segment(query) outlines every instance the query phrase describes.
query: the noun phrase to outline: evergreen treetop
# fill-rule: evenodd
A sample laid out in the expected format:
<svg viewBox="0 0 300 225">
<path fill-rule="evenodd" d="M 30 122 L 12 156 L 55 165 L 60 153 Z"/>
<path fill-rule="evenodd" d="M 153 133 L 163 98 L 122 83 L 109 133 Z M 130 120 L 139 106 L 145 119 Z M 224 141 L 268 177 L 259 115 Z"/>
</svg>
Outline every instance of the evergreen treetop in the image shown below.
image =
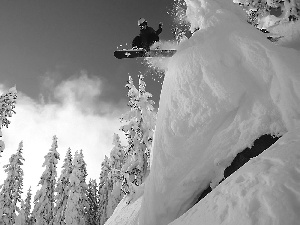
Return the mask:
<svg viewBox="0 0 300 225">
<path fill-rule="evenodd" d="M 9 164 L 4 166 L 4 170 L 7 174 L 7 178 L 5 180 L 0 193 L 0 221 L 4 221 L 4 224 L 11 225 L 15 223 L 16 216 L 16 212 L 20 212 L 17 204 L 21 202 L 21 197 L 23 185 L 23 177 L 24 175 L 22 167 L 24 159 L 22 155 L 23 153 L 23 142 L 20 142 L 16 154 L 12 154 L 9 160 Z"/>
<path fill-rule="evenodd" d="M 70 182 L 69 180 L 73 169 L 71 149 L 69 147 L 64 158 L 64 165 L 63 163 L 61 174 L 57 182 L 57 185 L 55 191 L 56 192 L 55 199 L 56 204 L 55 205 L 55 212 L 54 217 L 55 215 L 54 222 L 55 224 L 60 225 L 65 224 L 65 213 L 70 187 Z"/>
<path fill-rule="evenodd" d="M 58 137 L 54 136 L 51 148 L 44 158 L 45 158 L 43 165 L 45 169 L 42 175 L 38 184 L 42 186 L 37 192 L 34 198 L 34 204 L 33 215 L 35 218 L 37 225 L 52 225 L 54 221 L 54 205 L 55 201 L 54 194 L 56 182 L 57 170 L 57 165 L 59 158 L 59 154 L 57 151 L 57 138 Z"/>
<path fill-rule="evenodd" d="M 8 126 L 10 123 L 8 117 L 11 117 L 13 113 L 14 114 L 16 113 L 14 110 L 16 102 L 17 96 L 17 91 L 15 87 L 9 89 L 9 92 L 0 96 L 0 139 L 2 136 L 2 130 L 1 132 L 2 127 L 8 127 Z M 1 156 L 2 151 L 3 152 L 5 148 L 5 144 L 3 140 L 0 140 L 0 158 Z"/>
</svg>

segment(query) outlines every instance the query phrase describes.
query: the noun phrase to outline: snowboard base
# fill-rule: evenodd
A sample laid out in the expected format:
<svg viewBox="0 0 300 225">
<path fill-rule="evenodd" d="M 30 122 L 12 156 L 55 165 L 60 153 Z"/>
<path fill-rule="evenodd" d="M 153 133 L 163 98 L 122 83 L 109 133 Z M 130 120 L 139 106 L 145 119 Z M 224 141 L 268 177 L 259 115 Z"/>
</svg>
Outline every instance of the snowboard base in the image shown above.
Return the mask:
<svg viewBox="0 0 300 225">
<path fill-rule="evenodd" d="M 133 58 L 150 57 L 169 57 L 173 56 L 176 52 L 176 50 L 162 50 L 158 49 L 147 51 L 143 49 L 131 49 L 127 50 L 117 50 L 114 52 L 114 56 L 119 59 L 128 58 Z"/>
</svg>

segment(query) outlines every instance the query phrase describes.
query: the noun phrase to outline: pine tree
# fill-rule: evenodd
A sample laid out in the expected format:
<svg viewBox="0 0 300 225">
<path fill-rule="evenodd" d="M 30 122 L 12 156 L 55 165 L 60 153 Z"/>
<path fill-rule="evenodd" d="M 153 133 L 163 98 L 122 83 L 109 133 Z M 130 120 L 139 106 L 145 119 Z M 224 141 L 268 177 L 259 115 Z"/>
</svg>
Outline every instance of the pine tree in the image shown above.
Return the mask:
<svg viewBox="0 0 300 225">
<path fill-rule="evenodd" d="M 32 196 L 31 191 L 31 187 L 30 187 L 27 193 L 27 195 L 25 201 L 22 200 L 21 205 L 21 209 L 19 215 L 17 216 L 15 225 L 33 225 L 34 223 L 34 219 L 31 214 L 31 198 Z"/>
<path fill-rule="evenodd" d="M 31 225 L 32 218 L 31 215 L 31 196 L 32 198 L 31 190 L 31 186 L 28 190 L 27 195 L 25 200 L 24 205 L 22 209 L 24 211 L 25 225 Z"/>
<path fill-rule="evenodd" d="M 82 150 L 80 153 L 76 152 L 73 161 L 73 169 L 72 173 L 70 177 L 70 186 L 69 195 L 66 208 L 65 215 L 65 221 L 67 225 L 83 225 L 87 224 L 87 217 L 86 213 L 89 208 L 87 197 L 87 190 L 86 177 L 87 175 L 86 164 L 83 157 Z"/>
<path fill-rule="evenodd" d="M 57 193 L 55 197 L 56 202 L 55 211 L 54 225 L 64 225 L 65 223 L 65 212 L 68 199 L 68 196 L 70 188 L 70 183 L 69 179 L 73 169 L 71 149 L 69 148 L 67 151 L 62 168 L 61 174 L 58 180 L 57 185 L 55 191 Z"/>
<path fill-rule="evenodd" d="M 17 217 L 16 216 L 15 223 L 13 224 L 18 225 L 24 225 L 26 224 L 25 220 L 25 216 L 24 207 L 25 204 L 23 200 L 21 200 L 21 209 Z"/>
<path fill-rule="evenodd" d="M 16 216 L 16 212 L 20 212 L 17 204 L 21 202 L 21 198 L 23 183 L 23 177 L 24 173 L 21 167 L 23 164 L 24 159 L 22 155 L 23 147 L 23 142 L 20 142 L 18 148 L 17 153 L 12 155 L 9 160 L 9 164 L 4 166 L 5 172 L 7 173 L 7 177 L 5 180 L 0 193 L 0 220 L 6 225 L 11 225 L 15 223 Z"/>
<path fill-rule="evenodd" d="M 16 217 L 16 221 L 15 225 L 32 225 L 33 223 L 33 218 L 31 216 L 31 195 L 32 197 L 31 190 L 31 186 L 28 190 L 27 195 L 25 201 L 22 200 L 21 203 L 21 209 L 19 214 L 17 218 Z"/>
<path fill-rule="evenodd" d="M 122 147 L 119 135 L 118 134 L 114 134 L 113 139 L 113 144 L 114 146 L 110 154 L 110 159 L 112 178 L 113 182 L 115 183 L 119 181 L 122 181 L 122 177 L 121 170 L 123 166 L 125 160 L 125 156 L 124 147 Z"/>
<path fill-rule="evenodd" d="M 119 182 L 113 183 L 112 188 L 112 190 L 109 190 L 108 195 L 108 199 L 106 209 L 107 214 L 107 218 L 109 218 L 113 213 L 115 209 L 124 196 L 121 190 L 121 182 L 117 181 Z"/>
<path fill-rule="evenodd" d="M 146 85 L 143 79 L 142 74 L 139 79 L 139 90 L 137 90 L 133 83 L 132 77 L 129 77 L 129 83 L 125 86 L 129 89 L 128 93 L 129 101 L 128 105 L 130 106 L 131 110 L 121 117 L 121 122 L 126 122 L 128 123 L 120 128 L 125 134 L 127 138 L 129 145 L 127 150 L 126 155 L 127 160 L 122 169 L 127 178 L 125 176 L 126 182 L 132 182 L 136 185 L 139 185 L 143 182 L 150 165 L 150 152 L 152 144 L 154 130 L 155 128 L 156 114 L 154 111 L 154 102 L 149 99 L 153 96 L 145 90 Z"/>
<path fill-rule="evenodd" d="M 92 225 L 96 225 L 97 223 L 97 216 L 99 205 L 98 186 L 96 180 L 93 180 L 91 178 L 88 185 L 87 196 L 89 206 L 89 210 L 87 212 L 87 224 Z"/>
<path fill-rule="evenodd" d="M 34 204 L 33 215 L 36 221 L 36 225 L 52 225 L 54 221 L 54 203 L 55 201 L 54 194 L 56 182 L 57 170 L 57 165 L 59 158 L 59 154 L 57 151 L 57 139 L 54 135 L 53 140 L 51 148 L 45 157 L 44 156 L 45 160 L 43 166 L 45 169 L 40 179 L 39 184 L 42 187 L 37 192 L 34 198 Z"/>
<path fill-rule="evenodd" d="M 112 190 L 113 184 L 112 186 L 111 171 L 110 160 L 106 155 L 105 158 L 101 165 L 100 181 L 99 186 L 99 205 L 98 216 L 99 214 L 98 223 L 101 225 L 103 225 L 109 217 L 108 207 L 109 195 L 109 194 Z"/>
<path fill-rule="evenodd" d="M 8 126 L 10 123 L 9 119 L 6 117 L 10 117 L 13 116 L 11 115 L 16 113 L 14 110 L 16 102 L 17 96 L 17 92 L 15 87 L 10 89 L 9 88 L 9 92 L 0 96 L 0 139 L 2 136 L 2 130 L 1 132 L 2 127 L 8 127 Z M 0 158 L 1 156 L 2 151 L 3 152 L 5 148 L 5 144 L 3 140 L 0 140 Z"/>
<path fill-rule="evenodd" d="M 300 2 L 296 0 L 233 0 L 234 3 L 238 3 L 246 11 L 248 18 L 248 22 L 256 27 L 260 29 L 262 28 L 262 24 L 265 18 L 271 15 L 275 14 L 274 12 L 276 11 L 276 16 L 278 20 L 277 23 L 283 22 L 294 21 L 299 19 L 300 15 Z"/>
<path fill-rule="evenodd" d="M 124 164 L 125 160 L 125 155 L 124 148 L 121 144 L 120 138 L 118 134 L 114 134 L 113 139 L 113 144 L 114 146 L 110 154 L 111 177 L 112 181 L 112 186 L 113 184 L 112 190 L 109 195 L 108 207 L 109 207 L 111 212 L 115 211 L 114 210 L 122 199 L 123 198 L 123 194 L 121 190 L 121 188 L 123 177 L 122 168 Z"/>
</svg>

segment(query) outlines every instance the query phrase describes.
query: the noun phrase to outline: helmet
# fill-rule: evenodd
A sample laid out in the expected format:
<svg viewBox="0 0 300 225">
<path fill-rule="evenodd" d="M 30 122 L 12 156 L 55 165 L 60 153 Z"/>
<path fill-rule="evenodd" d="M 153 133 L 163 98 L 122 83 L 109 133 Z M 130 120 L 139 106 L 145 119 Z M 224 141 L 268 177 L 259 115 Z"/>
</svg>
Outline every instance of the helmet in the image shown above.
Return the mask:
<svg viewBox="0 0 300 225">
<path fill-rule="evenodd" d="M 143 24 L 147 24 L 147 22 L 144 18 L 140 18 L 138 21 L 138 26 L 142 25 Z"/>
</svg>

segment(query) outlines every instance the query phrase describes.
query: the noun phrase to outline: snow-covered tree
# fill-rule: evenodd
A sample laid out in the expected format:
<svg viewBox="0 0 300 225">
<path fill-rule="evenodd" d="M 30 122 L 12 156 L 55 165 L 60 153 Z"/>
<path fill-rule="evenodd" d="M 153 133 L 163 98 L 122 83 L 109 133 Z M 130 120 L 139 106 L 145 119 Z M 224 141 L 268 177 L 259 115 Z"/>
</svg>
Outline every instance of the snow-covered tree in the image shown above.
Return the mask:
<svg viewBox="0 0 300 225">
<path fill-rule="evenodd" d="M 14 225 L 24 225 L 26 224 L 25 217 L 24 206 L 25 204 L 23 200 L 21 200 L 21 209 L 17 217 L 16 217 Z"/>
<path fill-rule="evenodd" d="M 110 159 L 105 155 L 104 161 L 101 164 L 100 182 L 101 183 L 108 183 L 109 180 L 111 180 L 111 166 Z"/>
<path fill-rule="evenodd" d="M 23 183 L 23 177 L 24 173 L 21 167 L 23 164 L 24 159 L 22 155 L 23 153 L 23 142 L 20 142 L 17 151 L 17 153 L 12 155 L 9 160 L 9 164 L 4 166 L 4 170 L 7 174 L 7 178 L 5 180 L 0 193 L 0 221 L 2 221 L 4 225 L 11 225 L 15 223 L 16 216 L 16 212 L 20 212 L 17 204 L 21 202 L 21 198 Z"/>
<path fill-rule="evenodd" d="M 109 193 L 111 192 L 113 184 L 112 185 L 111 172 L 111 167 L 109 158 L 106 155 L 105 158 L 101 165 L 100 181 L 99 186 L 99 208 L 98 213 L 99 217 L 98 221 L 100 225 L 103 225 L 109 217 L 107 210 L 108 203 L 109 199 Z"/>
<path fill-rule="evenodd" d="M 33 219 L 31 215 L 31 196 L 32 198 L 31 190 L 31 186 L 28 190 L 27 195 L 25 201 L 22 200 L 21 205 L 21 209 L 18 216 L 17 216 L 15 225 L 32 225 L 33 223 Z"/>
<path fill-rule="evenodd" d="M 87 224 L 87 217 L 86 213 L 89 207 L 87 197 L 87 190 L 86 177 L 87 175 L 86 164 L 84 160 L 82 150 L 80 153 L 76 152 L 73 161 L 73 169 L 72 173 L 70 177 L 70 186 L 69 195 L 66 208 L 65 215 L 65 221 L 67 225 L 83 225 Z"/>
<path fill-rule="evenodd" d="M 123 166 L 125 159 L 125 155 L 124 148 L 121 144 L 120 138 L 118 134 L 114 134 L 113 139 L 113 144 L 114 146 L 110 153 L 110 159 L 111 169 L 112 179 L 114 183 L 119 182 L 117 181 L 122 181 L 122 177 L 121 170 Z"/>
<path fill-rule="evenodd" d="M 61 225 L 65 224 L 65 212 L 69 193 L 70 187 L 70 183 L 69 179 L 73 169 L 71 149 L 69 148 L 67 151 L 62 168 L 61 174 L 58 180 L 57 185 L 55 190 L 56 194 L 55 199 L 56 204 L 54 212 L 54 216 L 55 216 L 54 220 L 54 224 L 57 225 Z"/>
<path fill-rule="evenodd" d="M 91 178 L 88 185 L 87 196 L 89 207 L 88 211 L 86 212 L 87 214 L 87 224 L 91 225 L 95 225 L 98 224 L 97 221 L 97 217 L 99 205 L 99 204 L 98 186 L 96 180 L 92 180 Z"/>
<path fill-rule="evenodd" d="M 16 102 L 17 96 L 17 91 L 15 87 L 14 87 L 10 89 L 9 88 L 9 92 L 0 96 L 0 158 L 1 156 L 2 151 L 3 152 L 5 148 L 5 144 L 3 140 L 1 140 L 2 134 L 2 130 L 1 132 L 2 127 L 8 127 L 8 126 L 10 123 L 9 119 L 7 118 L 12 116 L 12 114 L 16 113 L 14 110 Z"/>
<path fill-rule="evenodd" d="M 122 199 L 124 195 L 121 189 L 121 182 L 119 181 L 115 182 L 117 183 L 113 183 L 112 190 L 108 192 L 108 198 L 106 210 L 108 219 L 111 215 L 112 215 L 115 209 L 119 203 Z"/>
<path fill-rule="evenodd" d="M 299 19 L 300 15 L 300 0 L 233 0 L 234 3 L 238 3 L 246 11 L 248 18 L 248 22 L 259 28 L 264 28 L 264 24 L 266 20 L 270 21 L 270 16 L 276 17 L 276 23 L 294 21 Z"/>
<path fill-rule="evenodd" d="M 123 167 L 125 160 L 125 155 L 124 148 L 121 144 L 120 138 L 118 134 L 114 134 L 113 139 L 113 144 L 114 146 L 110 154 L 111 177 L 112 181 L 112 189 L 109 195 L 108 207 L 110 212 L 113 212 L 116 207 L 123 197 L 123 194 L 121 190 L 121 186 L 123 179 L 122 167 Z"/>
<path fill-rule="evenodd" d="M 33 223 L 33 219 L 31 215 L 31 195 L 32 197 L 31 191 L 31 187 L 30 187 L 27 193 L 27 195 L 25 201 L 21 200 L 21 209 L 19 212 L 18 216 L 17 216 L 15 221 L 15 225 L 32 225 Z"/>
<path fill-rule="evenodd" d="M 122 199 L 123 195 L 121 191 L 121 185 L 123 177 L 122 171 L 122 167 L 124 163 L 124 159 L 125 155 L 124 148 L 121 144 L 119 135 L 114 134 L 113 139 L 113 149 L 111 150 L 110 157 L 105 156 L 104 160 L 101 164 L 101 168 L 99 188 L 99 206 L 97 216 L 98 214 L 98 223 L 101 225 L 105 223 L 107 219 L 111 216 L 114 210 L 120 201 Z"/>
<path fill-rule="evenodd" d="M 130 111 L 123 115 L 121 119 L 122 122 L 128 122 L 120 128 L 125 132 L 129 145 L 127 149 L 126 156 L 127 160 L 122 169 L 124 173 L 128 175 L 127 178 L 131 182 L 135 183 L 135 185 L 139 185 L 143 182 L 147 172 L 149 170 L 150 154 L 155 126 L 156 118 L 156 114 L 154 111 L 154 101 L 149 99 L 153 96 L 145 90 L 146 85 L 143 79 L 142 74 L 139 79 L 139 89 L 137 90 L 133 83 L 131 76 L 126 86 L 129 90 L 128 92 Z M 131 177 L 134 177 L 132 181 Z"/>
<path fill-rule="evenodd" d="M 45 160 L 42 167 L 46 167 L 42 175 L 38 184 L 42 186 L 37 192 L 34 198 L 34 204 L 33 215 L 36 221 L 36 225 L 52 225 L 54 221 L 54 205 L 55 199 L 54 194 L 56 182 L 57 170 L 57 165 L 59 158 L 59 154 L 57 151 L 57 136 L 53 136 L 53 142 L 51 148 L 45 157 L 44 156 Z"/>
</svg>

